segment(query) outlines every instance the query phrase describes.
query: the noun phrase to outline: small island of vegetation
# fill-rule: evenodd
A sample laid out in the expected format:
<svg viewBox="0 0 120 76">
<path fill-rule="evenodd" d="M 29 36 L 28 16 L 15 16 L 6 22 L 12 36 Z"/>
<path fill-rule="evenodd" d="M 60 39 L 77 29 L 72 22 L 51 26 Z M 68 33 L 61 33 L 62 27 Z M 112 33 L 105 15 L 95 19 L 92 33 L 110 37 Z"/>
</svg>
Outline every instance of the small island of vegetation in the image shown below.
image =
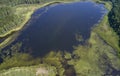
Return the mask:
<svg viewBox="0 0 120 76">
<path fill-rule="evenodd" d="M 107 14 L 105 14 L 103 18 L 100 22 L 100 23 L 93 27 L 91 31 L 90 38 L 82 45 L 80 44 L 76 46 L 74 46 L 74 50 L 72 53 L 65 51 L 50 51 L 49 53 L 42 57 L 34 57 L 30 54 L 26 52 L 21 52 L 21 48 L 23 44 L 24 43 L 17 43 L 13 45 L 10 45 L 10 43 L 15 40 L 18 34 L 17 35 L 11 34 L 21 30 L 31 17 L 35 10 L 56 3 L 68 3 L 78 1 L 87 1 L 85 0 L 35 0 L 0 0 L 0 39 L 4 38 L 6 38 L 1 41 L 0 46 L 0 76 L 39 76 L 43 75 L 48 76 L 111 76 L 109 75 L 114 76 L 120 75 L 120 13 L 119 15 L 120 9 L 119 0 L 92 0 L 97 3 L 104 4 L 106 9 L 108 10 Z M 4 48 L 9 45 L 9 48 Z"/>
</svg>

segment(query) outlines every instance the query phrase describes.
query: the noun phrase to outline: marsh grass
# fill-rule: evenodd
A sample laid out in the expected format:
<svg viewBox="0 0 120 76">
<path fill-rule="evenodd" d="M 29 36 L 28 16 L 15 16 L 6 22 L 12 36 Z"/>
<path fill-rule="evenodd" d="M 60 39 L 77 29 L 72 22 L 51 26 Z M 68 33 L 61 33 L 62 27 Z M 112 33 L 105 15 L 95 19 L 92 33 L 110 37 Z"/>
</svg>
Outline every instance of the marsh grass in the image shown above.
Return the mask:
<svg viewBox="0 0 120 76">
<path fill-rule="evenodd" d="M 120 69 L 120 60 L 117 55 L 117 51 L 120 51 L 120 49 L 117 43 L 118 43 L 118 37 L 115 33 L 110 27 L 108 22 L 108 18 L 107 13 L 103 18 L 101 22 L 96 26 L 92 29 L 91 33 L 90 38 L 86 44 L 87 45 L 79 45 L 74 47 L 74 50 L 72 54 L 67 52 L 65 52 L 65 58 L 68 59 L 69 59 L 68 64 L 73 65 L 76 72 L 77 76 L 100 76 L 104 75 L 107 69 L 109 69 L 108 65 L 110 64 L 113 68 L 118 69 Z M 49 73 L 51 76 L 55 76 L 58 72 L 60 76 L 63 76 L 64 69 L 62 67 L 60 62 L 59 62 L 62 56 L 62 53 L 56 53 L 52 51 L 43 58 L 45 64 L 43 65 L 48 65 L 43 67 L 46 68 L 50 67 L 49 68 L 48 70 L 53 70 Z M 41 65 L 38 67 L 39 66 L 34 67 L 28 66 L 30 67 L 20 67 L 7 70 L 4 71 L 0 71 L 0 76 L 18 76 L 22 74 L 22 76 L 35 76 L 35 72 L 36 72 L 35 68 L 39 68 Z M 109 6 L 109 8 L 107 9 L 111 10 L 111 4 L 107 3 L 106 2 L 106 7 Z M 19 69 L 21 70 L 16 72 L 15 71 Z M 55 66 L 50 66 L 53 65 Z M 73 56 L 74 54 L 74 58 Z M 57 65 L 57 69 L 56 67 Z M 6 74 L 8 75 L 5 75 Z"/>
<path fill-rule="evenodd" d="M 56 69 L 54 66 L 49 66 L 41 64 L 40 65 L 27 67 L 18 67 L 12 68 L 6 71 L 7 70 L 4 70 L 0 72 L 0 76 L 47 76 L 45 75 L 49 76 L 56 76 L 56 72 L 57 74 Z M 46 72 L 43 73 L 43 71 L 45 71 L 46 69 Z M 39 75 L 38 73 L 39 70 Z M 40 69 L 41 69 L 41 70 L 40 71 Z M 48 72 L 48 75 L 47 74 Z"/>
</svg>

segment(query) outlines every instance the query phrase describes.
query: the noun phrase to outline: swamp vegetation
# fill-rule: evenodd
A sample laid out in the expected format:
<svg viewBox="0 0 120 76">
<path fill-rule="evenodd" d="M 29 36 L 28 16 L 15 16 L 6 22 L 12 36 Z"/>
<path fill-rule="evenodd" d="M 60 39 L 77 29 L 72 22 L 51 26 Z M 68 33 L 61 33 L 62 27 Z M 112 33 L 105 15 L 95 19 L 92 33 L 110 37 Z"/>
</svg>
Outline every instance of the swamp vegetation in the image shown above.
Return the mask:
<svg viewBox="0 0 120 76">
<path fill-rule="evenodd" d="M 100 22 L 100 23 L 93 27 L 91 31 L 90 38 L 82 45 L 80 44 L 76 46 L 74 46 L 74 50 L 72 53 L 65 51 L 51 51 L 43 57 L 34 57 L 29 54 L 25 51 L 21 51 L 20 47 L 24 44 L 22 43 L 15 43 L 14 45 L 10 45 L 8 48 L 4 48 L 8 45 L 15 39 L 16 39 L 17 35 L 16 34 L 11 35 L 4 40 L 0 43 L 0 76 L 37 76 L 41 75 L 50 76 L 111 76 L 109 75 L 114 76 L 120 75 L 120 13 L 119 15 L 120 9 L 119 0 L 92 0 L 98 3 L 103 3 L 108 11 L 108 12 L 103 18 Z M 52 3 L 66 2 L 79 1 L 77 0 L 59 0 L 61 1 L 55 0 L 0 0 L 0 39 L 10 34 L 14 31 L 17 31 L 21 29 L 31 17 L 31 16 L 36 9 L 43 7 Z"/>
</svg>

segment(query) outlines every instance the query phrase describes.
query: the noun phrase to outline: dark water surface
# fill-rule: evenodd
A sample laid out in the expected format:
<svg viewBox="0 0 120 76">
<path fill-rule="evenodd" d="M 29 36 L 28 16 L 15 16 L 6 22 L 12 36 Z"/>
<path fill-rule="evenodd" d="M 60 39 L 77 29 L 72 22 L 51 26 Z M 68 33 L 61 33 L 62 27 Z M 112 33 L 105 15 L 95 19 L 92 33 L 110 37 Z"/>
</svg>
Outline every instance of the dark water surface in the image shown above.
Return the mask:
<svg viewBox="0 0 120 76">
<path fill-rule="evenodd" d="M 61 4 L 53 5 L 42 8 L 37 10 L 32 16 L 32 18 L 27 25 L 28 25 L 21 33 L 18 38 L 17 38 L 15 42 L 21 42 L 23 43 L 22 50 L 28 51 L 32 53 L 33 55 L 38 56 L 45 54 L 52 50 L 56 51 L 60 50 L 63 51 L 67 51 L 71 52 L 73 50 L 73 46 L 81 43 L 80 41 L 76 40 L 76 36 L 81 34 L 84 40 L 83 42 L 89 38 L 90 36 L 91 27 L 97 23 L 101 19 L 105 12 L 104 6 L 102 4 L 98 4 L 91 2 L 75 2 L 77 3 Z"/>
</svg>

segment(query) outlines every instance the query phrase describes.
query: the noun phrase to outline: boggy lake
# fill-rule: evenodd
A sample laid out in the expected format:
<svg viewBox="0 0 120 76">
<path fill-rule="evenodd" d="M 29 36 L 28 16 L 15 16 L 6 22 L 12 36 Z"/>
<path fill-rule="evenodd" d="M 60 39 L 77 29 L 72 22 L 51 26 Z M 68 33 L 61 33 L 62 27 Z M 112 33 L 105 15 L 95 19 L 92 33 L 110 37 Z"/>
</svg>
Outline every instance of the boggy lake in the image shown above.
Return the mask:
<svg viewBox="0 0 120 76">
<path fill-rule="evenodd" d="M 45 54 L 53 50 L 55 51 L 59 51 L 59 50 L 63 51 L 67 51 L 72 52 L 73 50 L 73 46 L 84 43 L 88 38 L 89 40 L 91 29 L 92 27 L 99 22 L 105 13 L 105 9 L 103 4 L 99 4 L 92 2 L 76 2 L 72 3 L 63 3 L 47 6 L 39 9 L 35 11 L 31 18 L 31 19 L 26 26 L 20 33 L 20 34 L 16 40 L 12 43 L 22 42 L 22 50 L 30 52 L 32 51 L 32 54 L 35 56 L 40 56 Z M 82 38 L 82 40 L 81 40 L 77 38 Z"/>
</svg>

